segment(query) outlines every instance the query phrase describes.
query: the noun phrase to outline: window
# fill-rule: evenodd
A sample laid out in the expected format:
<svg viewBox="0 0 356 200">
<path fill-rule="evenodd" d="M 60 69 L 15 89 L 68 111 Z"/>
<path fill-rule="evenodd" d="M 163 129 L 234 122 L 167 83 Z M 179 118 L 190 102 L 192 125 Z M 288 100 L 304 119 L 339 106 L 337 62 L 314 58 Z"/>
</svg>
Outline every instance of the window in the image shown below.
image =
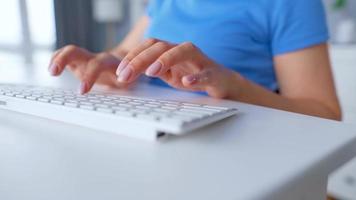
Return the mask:
<svg viewBox="0 0 356 200">
<path fill-rule="evenodd" d="M 0 27 L 3 27 L 1 32 L 0 30 L 0 48 L 5 49 L 11 49 L 11 46 L 19 45 L 22 38 L 20 33 L 21 33 L 20 17 L 19 6 L 19 2 L 17 1 L 1 1 L 0 4 L 0 11 L 1 15 L 0 20 Z"/>
<path fill-rule="evenodd" d="M 54 17 L 53 0 L 45 0 L 41 1 L 35 0 L 12 0 L 10 1 L 0 1 L 0 27 L 2 27 L 0 33 L 0 62 L 8 61 L 12 62 L 16 60 L 29 63 L 42 59 L 51 53 L 55 43 L 55 30 Z"/>
</svg>

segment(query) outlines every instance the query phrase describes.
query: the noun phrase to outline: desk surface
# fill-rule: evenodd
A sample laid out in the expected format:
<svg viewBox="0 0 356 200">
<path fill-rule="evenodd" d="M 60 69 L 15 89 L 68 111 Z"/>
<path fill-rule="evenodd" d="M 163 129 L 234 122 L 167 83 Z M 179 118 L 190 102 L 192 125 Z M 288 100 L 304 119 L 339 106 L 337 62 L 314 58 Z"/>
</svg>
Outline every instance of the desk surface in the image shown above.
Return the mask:
<svg viewBox="0 0 356 200">
<path fill-rule="evenodd" d="M 245 200 L 260 199 L 283 199 L 283 191 L 292 190 L 300 180 L 316 177 L 326 177 L 329 173 L 352 157 L 356 150 L 356 128 L 347 124 L 230 101 L 219 101 L 192 94 L 145 86 L 135 89 L 127 94 L 138 94 L 142 96 L 169 99 L 180 99 L 237 107 L 241 112 L 236 116 L 181 137 L 170 137 L 158 143 L 153 143 L 111 134 L 97 132 L 92 130 L 39 118 L 0 110 L 0 200 L 30 199 L 36 200 L 93 199 L 165 199 L 241 199 Z"/>
</svg>

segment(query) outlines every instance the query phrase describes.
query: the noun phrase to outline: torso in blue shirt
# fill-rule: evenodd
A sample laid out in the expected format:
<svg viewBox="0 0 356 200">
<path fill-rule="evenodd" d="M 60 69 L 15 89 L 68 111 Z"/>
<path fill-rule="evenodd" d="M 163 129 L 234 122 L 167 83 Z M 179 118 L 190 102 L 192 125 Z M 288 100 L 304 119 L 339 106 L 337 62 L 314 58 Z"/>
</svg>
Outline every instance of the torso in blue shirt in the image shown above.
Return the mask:
<svg viewBox="0 0 356 200">
<path fill-rule="evenodd" d="M 145 36 L 156 38 L 174 43 L 190 41 L 200 48 L 206 55 L 218 63 L 239 73 L 248 79 L 270 90 L 278 89 L 274 68 L 273 58 L 277 55 L 294 51 L 314 45 L 327 42 L 328 36 L 322 4 L 319 0 L 150 0 L 148 8 L 148 14 L 150 18 L 150 24 Z M 155 78 L 152 82 L 161 85 L 165 83 Z"/>
</svg>

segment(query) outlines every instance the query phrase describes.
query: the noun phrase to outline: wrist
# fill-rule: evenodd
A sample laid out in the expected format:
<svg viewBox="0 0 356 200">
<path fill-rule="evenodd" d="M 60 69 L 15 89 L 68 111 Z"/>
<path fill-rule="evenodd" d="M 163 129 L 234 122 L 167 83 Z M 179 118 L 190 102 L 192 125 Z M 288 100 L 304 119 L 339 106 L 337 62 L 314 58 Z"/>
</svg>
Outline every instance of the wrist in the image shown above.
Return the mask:
<svg viewBox="0 0 356 200">
<path fill-rule="evenodd" d="M 241 77 L 239 74 L 229 69 L 223 68 L 218 71 L 215 71 L 213 75 L 212 74 L 212 78 L 213 76 L 215 81 L 210 81 L 210 83 L 206 89 L 208 94 L 213 97 L 221 99 L 234 99 L 234 98 L 239 92 L 239 84 Z"/>
<path fill-rule="evenodd" d="M 243 90 L 246 83 L 246 79 L 240 74 L 234 71 L 230 71 L 228 78 L 226 80 L 227 84 L 226 97 L 224 98 L 229 99 L 239 100 L 243 94 Z"/>
</svg>

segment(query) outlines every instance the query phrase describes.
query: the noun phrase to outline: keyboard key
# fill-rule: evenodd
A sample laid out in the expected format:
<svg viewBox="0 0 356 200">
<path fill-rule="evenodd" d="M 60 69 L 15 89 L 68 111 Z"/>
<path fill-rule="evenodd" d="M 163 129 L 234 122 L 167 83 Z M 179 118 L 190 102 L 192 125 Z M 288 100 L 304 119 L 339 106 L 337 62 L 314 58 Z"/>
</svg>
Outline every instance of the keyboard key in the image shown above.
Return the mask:
<svg viewBox="0 0 356 200">
<path fill-rule="evenodd" d="M 52 99 L 54 100 L 64 102 L 65 102 L 65 99 L 64 98 L 60 98 L 56 97 Z"/>
<path fill-rule="evenodd" d="M 93 106 L 94 104 L 90 102 L 85 101 L 80 101 L 79 103 L 82 107 L 82 105 L 85 106 L 83 105 L 89 106 Z"/>
<path fill-rule="evenodd" d="M 110 107 L 115 111 L 126 111 L 129 109 L 125 107 L 113 106 L 114 107 Z"/>
<path fill-rule="evenodd" d="M 175 103 L 171 102 L 173 103 L 166 103 L 163 105 L 170 107 L 178 107 L 182 105 L 179 103 Z"/>
<path fill-rule="evenodd" d="M 137 109 L 129 109 L 128 111 L 132 112 L 136 114 L 143 114 L 147 113 L 147 110 Z"/>
<path fill-rule="evenodd" d="M 65 106 L 70 107 L 76 107 L 80 106 L 76 103 L 73 103 L 68 102 L 64 103 Z"/>
<path fill-rule="evenodd" d="M 189 106 L 199 107 L 202 105 L 198 104 L 187 103 L 183 102 L 185 103 L 182 103 L 182 105 Z"/>
<path fill-rule="evenodd" d="M 55 100 L 51 100 L 50 103 L 59 105 L 63 105 L 65 103 L 63 101 Z"/>
<path fill-rule="evenodd" d="M 16 94 L 9 92 L 4 94 L 7 96 L 11 96 L 11 97 L 16 95 Z"/>
<path fill-rule="evenodd" d="M 37 100 L 37 97 L 31 96 L 27 96 L 26 99 L 33 100 Z"/>
<path fill-rule="evenodd" d="M 173 110 L 159 108 L 154 108 L 153 111 L 163 113 L 171 113 L 172 111 Z"/>
<path fill-rule="evenodd" d="M 49 102 L 50 100 L 46 98 L 38 98 L 38 101 L 43 102 Z"/>
<path fill-rule="evenodd" d="M 132 105 L 142 105 L 142 103 L 135 102 L 131 101 L 132 102 L 127 102 L 127 104 Z"/>
<path fill-rule="evenodd" d="M 110 108 L 110 106 L 102 104 L 94 104 L 95 107 L 100 108 Z"/>
<path fill-rule="evenodd" d="M 138 106 L 134 107 L 137 109 L 146 110 L 149 111 L 147 110 L 152 110 L 152 108 L 145 106 Z"/>
<path fill-rule="evenodd" d="M 134 102 L 141 103 L 142 104 L 146 102 L 143 100 L 136 99 L 132 101 Z"/>
<path fill-rule="evenodd" d="M 102 102 L 101 101 L 96 99 L 90 99 L 89 102 L 98 104 Z"/>
<path fill-rule="evenodd" d="M 207 108 L 209 108 L 217 110 L 228 110 L 230 109 L 225 107 L 221 107 L 213 106 L 205 105 L 202 107 Z"/>
<path fill-rule="evenodd" d="M 52 97 L 48 95 L 43 95 L 42 98 L 50 100 L 52 99 Z"/>
<path fill-rule="evenodd" d="M 20 94 L 16 94 L 15 97 L 21 98 L 25 98 L 25 95 Z"/>
<path fill-rule="evenodd" d="M 182 108 L 184 109 L 180 109 L 180 111 L 189 113 L 193 113 L 206 114 L 210 115 L 216 112 L 214 111 L 202 110 L 194 109 L 190 109 Z"/>
<path fill-rule="evenodd" d="M 198 106 L 200 107 L 194 106 L 187 106 L 185 105 L 181 107 L 184 109 L 190 109 L 202 111 L 215 112 L 220 110 L 216 109 L 204 107 Z"/>
<path fill-rule="evenodd" d="M 112 106 L 118 105 L 117 104 L 113 102 L 106 101 L 102 103 L 105 105 Z"/>
<path fill-rule="evenodd" d="M 154 105 L 161 106 L 162 104 L 157 101 L 149 101 L 145 104 L 148 105 Z"/>
<path fill-rule="evenodd" d="M 114 110 L 113 110 L 109 108 L 96 108 L 97 111 L 105 113 L 114 113 Z"/>
<path fill-rule="evenodd" d="M 156 108 L 160 107 L 158 103 L 158 106 L 157 104 L 153 104 L 149 103 L 150 104 L 144 104 L 144 106 L 152 108 Z"/>
<path fill-rule="evenodd" d="M 125 97 L 121 97 L 118 99 L 125 101 L 125 102 L 130 101 L 133 99 Z"/>
<path fill-rule="evenodd" d="M 91 105 L 81 105 L 79 106 L 81 109 L 90 110 L 95 110 L 95 107 Z"/>
<path fill-rule="evenodd" d="M 128 117 L 134 117 L 135 115 L 136 114 L 126 111 L 116 111 L 114 112 L 115 114 L 116 115 Z"/>
<path fill-rule="evenodd" d="M 133 108 L 134 106 L 133 105 L 125 104 L 118 104 L 117 106 L 129 108 Z"/>
<path fill-rule="evenodd" d="M 117 103 L 115 104 L 125 103 L 128 101 L 118 100 L 114 100 L 111 102 Z"/>
<path fill-rule="evenodd" d="M 36 94 L 32 94 L 31 96 L 39 98 L 43 96 L 42 95 Z"/>
<path fill-rule="evenodd" d="M 161 106 L 161 109 L 166 110 L 177 110 L 178 108 L 179 107 L 167 106 Z"/>
</svg>

